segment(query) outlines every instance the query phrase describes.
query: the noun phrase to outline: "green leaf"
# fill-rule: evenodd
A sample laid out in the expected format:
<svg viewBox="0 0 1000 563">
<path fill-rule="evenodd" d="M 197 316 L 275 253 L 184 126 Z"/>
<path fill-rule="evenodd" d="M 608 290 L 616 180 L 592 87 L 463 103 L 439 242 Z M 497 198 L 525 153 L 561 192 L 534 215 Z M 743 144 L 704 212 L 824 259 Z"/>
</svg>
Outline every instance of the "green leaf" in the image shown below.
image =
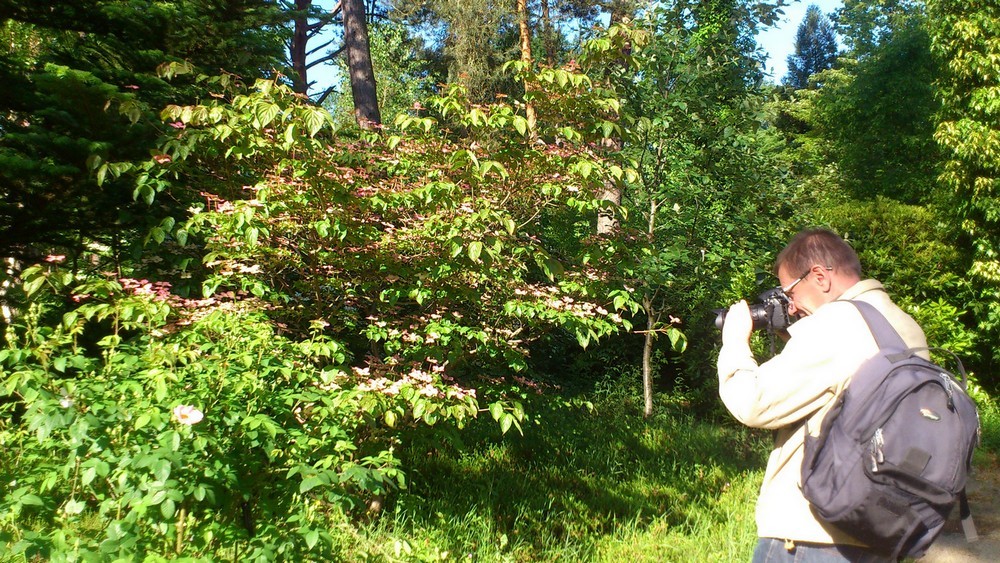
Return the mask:
<svg viewBox="0 0 1000 563">
<path fill-rule="evenodd" d="M 506 230 L 510 235 L 514 235 L 516 228 L 516 222 L 509 218 L 506 218 L 503 220 L 503 224 Z"/>
<path fill-rule="evenodd" d="M 312 137 L 319 133 L 323 126 L 327 121 L 327 114 L 325 109 L 318 107 L 310 107 L 308 112 L 305 117 L 306 125 L 309 136 Z"/>
<path fill-rule="evenodd" d="M 480 262 L 480 258 L 483 248 L 483 243 L 480 241 L 474 241 L 469 244 L 468 249 L 468 255 L 470 259 L 474 262 Z"/>
<path fill-rule="evenodd" d="M 86 503 L 82 501 L 78 501 L 74 499 L 69 499 L 64 506 L 63 511 L 66 515 L 76 515 L 82 513 L 86 507 Z"/>
<path fill-rule="evenodd" d="M 167 493 L 163 489 L 154 491 L 150 496 L 146 497 L 148 506 L 155 506 L 160 504 L 167 500 Z"/>
<path fill-rule="evenodd" d="M 280 112 L 280 109 L 278 105 L 271 103 L 261 103 L 258 107 L 255 116 L 259 123 L 259 127 L 266 127 L 275 119 Z"/>
<path fill-rule="evenodd" d="M 42 506 L 46 503 L 42 503 L 42 499 L 35 495 L 25 495 L 18 499 L 17 499 L 21 504 L 29 506 Z"/>
<path fill-rule="evenodd" d="M 524 117 L 520 116 L 515 116 L 513 119 L 513 125 L 515 129 L 519 134 L 523 136 L 527 134 L 528 125 L 527 121 Z"/>
<path fill-rule="evenodd" d="M 153 227 L 150 232 L 150 236 L 154 241 L 161 245 L 164 242 L 166 234 L 162 229 L 158 227 Z"/>
<path fill-rule="evenodd" d="M 42 285 L 45 281 L 45 278 L 42 274 L 27 280 L 23 285 L 24 291 L 27 297 L 31 297 Z"/>
<path fill-rule="evenodd" d="M 81 475 L 81 483 L 84 487 L 88 485 L 95 480 L 97 474 L 97 470 L 95 466 L 91 466 L 84 469 Z"/>
<path fill-rule="evenodd" d="M 305 534 L 305 538 L 306 544 L 308 549 L 312 549 L 318 541 L 319 537 L 319 530 L 310 530 Z"/>
<path fill-rule="evenodd" d="M 469 114 L 470 121 L 473 125 L 478 126 L 486 121 L 486 115 L 481 109 L 477 108 L 473 108 Z"/>
<path fill-rule="evenodd" d="M 540 258 L 536 258 L 536 261 L 546 276 L 551 280 L 552 280 L 563 275 L 564 271 L 562 264 L 557 260 L 550 256 L 545 256 Z"/>
<path fill-rule="evenodd" d="M 507 433 L 514 422 L 514 415 L 507 413 L 501 417 L 500 422 L 502 433 L 505 434 Z"/>
<path fill-rule="evenodd" d="M 169 519 L 173 518 L 176 510 L 176 505 L 174 501 L 168 498 L 167 500 L 163 501 L 160 507 L 160 511 L 164 518 Z"/>
<path fill-rule="evenodd" d="M 152 470 L 154 477 L 157 481 L 164 482 L 167 480 L 170 475 L 172 467 L 169 461 L 161 458 L 152 464 Z"/>
<path fill-rule="evenodd" d="M 299 490 L 300 493 L 304 493 L 320 485 L 324 484 L 323 480 L 317 476 L 313 476 L 304 479 L 300 485 Z"/>
</svg>

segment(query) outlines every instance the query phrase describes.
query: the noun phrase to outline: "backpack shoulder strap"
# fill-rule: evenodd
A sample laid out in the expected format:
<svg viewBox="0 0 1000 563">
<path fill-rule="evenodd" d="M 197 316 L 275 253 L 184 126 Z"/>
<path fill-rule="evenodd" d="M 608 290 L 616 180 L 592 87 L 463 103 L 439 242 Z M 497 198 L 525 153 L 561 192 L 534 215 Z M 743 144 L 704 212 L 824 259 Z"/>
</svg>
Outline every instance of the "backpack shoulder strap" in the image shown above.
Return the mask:
<svg viewBox="0 0 1000 563">
<path fill-rule="evenodd" d="M 883 314 L 879 310 L 869 303 L 858 300 L 849 300 L 859 311 L 870 329 L 879 348 L 884 351 L 892 350 L 903 351 L 908 350 L 907 346 L 899 334 L 892 326 Z"/>
<path fill-rule="evenodd" d="M 895 363 L 911 357 L 915 353 L 921 351 L 934 351 L 950 355 L 954 359 L 960 378 L 955 378 L 962 386 L 963 390 L 967 388 L 967 373 L 961 360 L 955 353 L 943 348 L 921 347 L 909 348 L 896 330 L 892 326 L 881 312 L 871 304 L 858 300 L 847 300 L 857 308 L 868 325 L 879 348 L 891 362 Z"/>
</svg>

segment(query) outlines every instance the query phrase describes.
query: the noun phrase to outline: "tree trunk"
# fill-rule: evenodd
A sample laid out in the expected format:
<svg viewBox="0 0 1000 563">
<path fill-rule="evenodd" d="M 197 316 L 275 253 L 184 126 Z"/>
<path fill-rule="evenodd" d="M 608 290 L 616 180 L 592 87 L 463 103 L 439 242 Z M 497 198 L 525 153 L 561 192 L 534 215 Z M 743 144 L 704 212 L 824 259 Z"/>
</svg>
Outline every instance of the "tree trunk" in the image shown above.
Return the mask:
<svg viewBox="0 0 1000 563">
<path fill-rule="evenodd" d="M 529 70 L 533 62 L 531 47 L 531 33 L 529 25 L 529 20 L 527 8 L 527 0 L 516 0 L 516 7 L 519 23 L 521 60 L 526 66 L 525 71 Z M 534 107 L 531 101 L 531 85 L 528 80 L 524 80 L 525 100 L 525 108 L 529 140 L 534 141 L 536 137 L 536 126 L 537 120 Z"/>
<path fill-rule="evenodd" d="M 313 0 L 295 0 L 295 9 L 297 14 L 294 19 L 294 29 L 290 47 L 290 56 L 293 73 L 292 79 L 294 92 L 306 94 L 308 89 L 306 51 L 309 25 L 306 14 Z"/>
<path fill-rule="evenodd" d="M 378 105 L 376 83 L 371 59 L 364 0 L 343 0 L 342 4 L 344 23 L 344 32 L 349 74 L 355 110 L 355 117 L 360 127 L 367 129 L 382 125 Z"/>
<path fill-rule="evenodd" d="M 549 66 L 555 66 L 556 52 L 555 36 L 551 21 L 549 0 L 541 0 L 542 31 L 544 48 L 546 53 L 546 61 Z"/>
<path fill-rule="evenodd" d="M 615 209 L 621 205 L 622 195 L 622 187 L 614 178 L 609 178 L 605 180 L 599 197 L 602 201 L 607 203 L 598 210 L 596 231 L 600 235 L 605 235 L 613 233 L 617 230 L 618 223 L 615 213 Z M 620 139 L 614 138 L 609 138 L 604 141 L 603 146 L 608 153 L 616 153 L 621 151 L 622 145 Z"/>
<path fill-rule="evenodd" d="M 642 358 L 642 373 L 644 396 L 644 417 L 648 418 L 652 415 L 653 405 L 653 382 L 651 361 L 656 332 L 656 325 L 659 319 L 659 313 L 653 310 L 654 304 L 653 289 L 648 288 L 643 298 L 643 307 L 646 313 L 647 321 Z M 648 240 L 653 240 L 656 224 L 656 215 L 659 205 L 653 198 L 650 202 L 649 217 L 647 227 Z"/>
<path fill-rule="evenodd" d="M 648 418 L 652 415 L 653 409 L 653 382 L 651 361 L 655 337 L 655 325 L 656 321 L 652 309 L 653 303 L 648 293 L 643 299 L 643 305 L 647 314 L 647 325 L 644 337 L 644 343 L 642 357 L 642 371 L 644 406 L 644 418 Z"/>
<path fill-rule="evenodd" d="M 599 197 L 603 201 L 608 203 L 607 207 L 602 207 L 598 212 L 596 231 L 599 235 L 610 234 L 617 230 L 618 225 L 614 210 L 621 205 L 622 195 L 622 185 L 610 177 L 605 182 Z M 612 26 L 623 22 L 626 17 L 631 17 L 635 11 L 634 2 L 627 0 L 615 0 L 611 3 L 609 25 Z M 607 153 L 619 153 L 623 147 L 621 138 L 616 137 L 610 137 L 603 140 L 602 146 Z"/>
</svg>

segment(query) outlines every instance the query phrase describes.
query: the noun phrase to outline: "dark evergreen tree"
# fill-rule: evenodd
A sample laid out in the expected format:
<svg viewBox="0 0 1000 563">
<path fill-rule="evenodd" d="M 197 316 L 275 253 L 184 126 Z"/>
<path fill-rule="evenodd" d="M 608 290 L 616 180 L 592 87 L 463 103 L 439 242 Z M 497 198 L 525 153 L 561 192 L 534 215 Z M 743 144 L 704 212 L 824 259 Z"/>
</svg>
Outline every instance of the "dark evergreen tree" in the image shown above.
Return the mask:
<svg viewBox="0 0 1000 563">
<path fill-rule="evenodd" d="M 164 2 L 92 0 L 70 3 L 45 0 L 33 3 L 0 1 L 0 18 L 7 41 L 0 45 L 0 182 L 0 256 L 28 264 L 49 252 L 77 256 L 85 245 L 97 243 L 120 255 L 131 242 L 143 240 L 144 226 L 170 212 L 133 201 L 133 193 L 113 177 L 98 183 L 92 163 L 146 159 L 163 126 L 157 114 L 168 103 L 188 103 L 208 94 L 188 77 L 168 82 L 157 76 L 157 67 L 165 62 L 187 61 L 197 73 L 216 74 L 225 69 L 249 80 L 270 73 L 283 60 L 280 14 L 270 0 Z M 165 206 L 170 198 L 161 198 L 156 205 Z"/>
<path fill-rule="evenodd" d="M 820 10 L 817 5 L 810 5 L 807 9 L 805 16 L 797 31 L 795 42 L 795 52 L 787 57 L 788 72 L 783 80 L 784 84 L 800 89 L 807 88 L 810 76 L 816 73 L 833 67 L 838 55 L 838 48 L 836 35 L 831 22 Z"/>
</svg>

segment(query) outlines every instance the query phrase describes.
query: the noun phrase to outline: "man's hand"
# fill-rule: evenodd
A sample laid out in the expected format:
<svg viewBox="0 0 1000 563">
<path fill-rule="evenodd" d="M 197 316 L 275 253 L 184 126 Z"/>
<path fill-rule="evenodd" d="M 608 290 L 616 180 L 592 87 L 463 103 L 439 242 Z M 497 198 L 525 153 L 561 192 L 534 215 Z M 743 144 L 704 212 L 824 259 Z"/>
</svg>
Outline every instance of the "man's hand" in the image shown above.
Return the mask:
<svg viewBox="0 0 1000 563">
<path fill-rule="evenodd" d="M 753 326 L 753 321 L 750 314 L 749 306 L 745 300 L 741 300 L 730 307 L 726 315 L 722 333 L 722 337 L 723 345 L 731 344 L 733 345 L 740 344 L 744 345 L 748 342 Z"/>
</svg>

